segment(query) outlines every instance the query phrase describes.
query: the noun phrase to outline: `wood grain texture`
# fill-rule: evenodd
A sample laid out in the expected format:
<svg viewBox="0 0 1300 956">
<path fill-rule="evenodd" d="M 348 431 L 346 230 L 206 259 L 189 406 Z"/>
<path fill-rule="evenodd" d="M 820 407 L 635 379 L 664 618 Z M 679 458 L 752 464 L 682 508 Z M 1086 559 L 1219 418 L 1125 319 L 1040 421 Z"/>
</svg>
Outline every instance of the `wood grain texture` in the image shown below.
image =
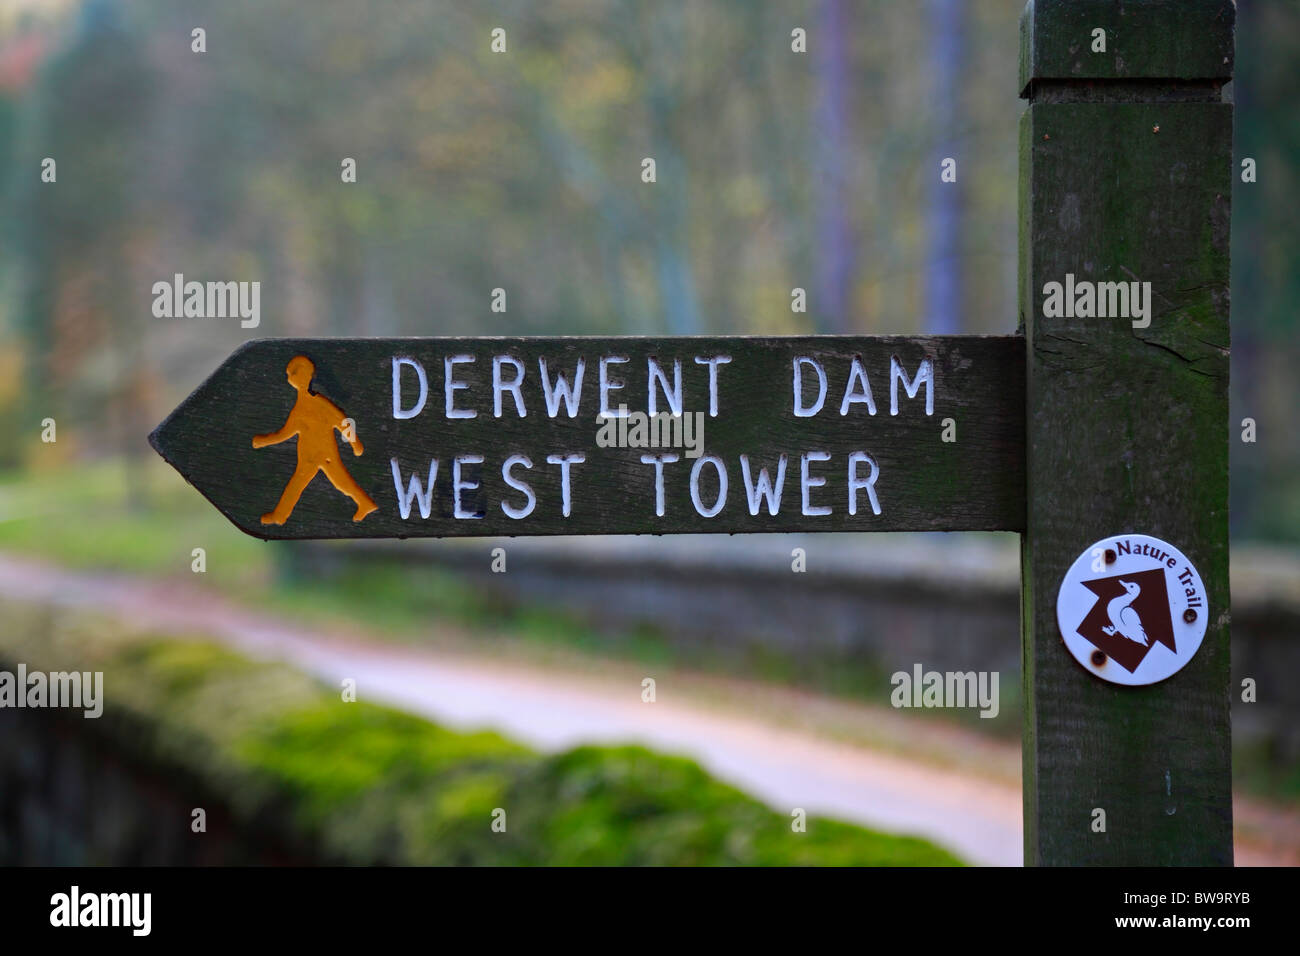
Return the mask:
<svg viewBox="0 0 1300 956">
<path fill-rule="evenodd" d="M 714 532 L 917 530 L 1020 530 L 1024 513 L 1024 346 L 1019 336 L 893 337 L 805 337 L 548 338 L 255 340 L 236 352 L 149 437 L 154 448 L 242 530 L 263 538 L 387 537 Z M 627 357 L 628 363 L 610 366 L 610 378 L 625 383 L 608 404 L 646 411 L 649 358 L 655 357 L 671 378 L 674 360 L 680 361 L 685 412 L 705 412 L 703 452 L 723 460 L 729 488 L 722 511 L 712 518 L 699 514 L 690 495 L 691 458 L 664 466 L 664 516 L 655 514 L 654 470 L 640 456 L 681 449 L 597 447 L 599 359 L 611 355 Z M 254 450 L 251 437 L 275 432 L 287 419 L 297 394 L 286 381 L 285 366 L 296 355 L 306 355 L 316 366 L 313 388 L 353 419 L 365 452 L 357 458 L 340 440 L 340 461 L 378 505 L 378 511 L 354 523 L 352 503 L 321 474 L 310 483 L 285 525 L 263 525 L 259 516 L 271 511 L 295 467 L 296 440 Z M 392 360 L 396 355 L 418 360 L 428 375 L 428 404 L 416 418 L 395 421 L 392 410 Z M 829 381 L 824 410 L 813 418 L 794 417 L 792 370 L 795 356 L 809 356 L 823 364 Z M 751 514 L 739 460 L 747 454 L 753 476 L 765 465 L 774 479 L 782 452 L 789 456 L 779 514 Z M 538 360 L 545 358 L 552 379 L 562 370 L 572 382 L 579 357 L 586 363 L 578 416 L 545 414 Z M 414 472 L 426 483 L 431 459 L 439 459 L 431 516 L 401 518 L 390 462 L 397 458 L 405 484 Z M 866 492 L 858 492 L 858 514 L 848 514 L 848 454 L 862 450 L 878 464 L 879 516 L 872 513 Z M 910 378 L 925 359 L 934 366 L 933 411 L 925 414 L 924 386 L 910 399 L 900 384 L 898 415 L 890 415 L 890 359 L 896 356 Z M 503 393 L 503 416 L 494 417 L 492 366 L 498 354 L 517 358 L 526 372 L 521 388 L 527 416 L 519 418 L 511 394 Z M 506 516 L 500 502 L 523 506 L 525 496 L 507 485 L 500 470 L 506 456 L 525 454 L 534 466 L 512 472 L 532 486 L 537 510 L 519 521 Z M 860 403 L 839 414 L 853 358 L 861 358 L 876 407 L 874 416 Z M 809 473 L 826 481 L 810 491 L 812 504 L 831 507 L 830 515 L 802 514 L 800 459 L 808 451 L 830 452 L 830 461 L 811 463 Z M 455 366 L 454 377 L 469 387 L 455 391 L 455 408 L 476 410 L 476 418 L 445 417 L 445 357 L 471 355 L 476 361 Z M 462 480 L 480 485 L 462 492 L 462 508 L 482 517 L 455 518 L 452 458 L 480 454 L 485 462 L 464 467 Z M 562 516 L 561 470 L 547 456 L 584 453 L 586 461 L 571 466 L 571 514 Z M 709 369 L 694 360 L 719 355 L 732 358 L 718 369 L 718 415 L 709 418 Z M 707 509 L 718 496 L 716 471 L 702 467 L 700 496 Z M 415 403 L 416 378 L 405 370 L 403 407 Z M 942 441 L 943 419 L 955 420 L 956 442 Z M 506 363 L 501 377 L 510 381 L 516 372 Z M 808 399 L 817 392 L 809 373 Z"/>
<path fill-rule="evenodd" d="M 1231 79 L 1233 69 L 1235 4 L 1227 0 L 1030 0 L 1021 18 L 1020 92 L 1032 81 L 1068 80 L 1078 85 L 1085 81 L 1130 80 L 1183 81 Z M 1093 29 L 1106 30 L 1106 52 L 1092 52 Z"/>
<path fill-rule="evenodd" d="M 1027 340 L 1028 506 L 1022 549 L 1022 609 L 1025 698 L 1024 770 L 1026 863 L 1034 864 L 1167 865 L 1232 864 L 1230 757 L 1228 535 L 1229 203 L 1232 169 L 1232 108 L 1228 104 L 1179 102 L 1073 103 L 1032 103 L 1021 120 L 1021 312 Z M 1183 670 L 1155 686 L 1123 687 L 1101 681 L 1081 668 L 1065 649 L 1056 619 L 1057 592 L 1068 566 L 1094 541 L 1121 532 L 1150 533 L 1179 547 L 1199 569 L 1209 595 L 1209 622 L 1203 645 Z M 1154 306 L 1149 328 L 1116 318 L 1047 318 L 1043 310 L 1043 286 L 1070 273 L 1089 280 L 1152 281 Z M 1198 72 L 1205 55 L 1219 56 L 1232 41 L 1230 20 L 1185 39 L 1192 67 L 1160 67 L 1175 76 Z M 1151 15 L 1148 28 L 1177 30 L 1183 6 L 1122 4 Z M 1094 807 L 1106 810 L 1107 832 L 1091 830 Z M 1053 62 L 1066 54 L 1036 48 L 1037 62 Z"/>
</svg>

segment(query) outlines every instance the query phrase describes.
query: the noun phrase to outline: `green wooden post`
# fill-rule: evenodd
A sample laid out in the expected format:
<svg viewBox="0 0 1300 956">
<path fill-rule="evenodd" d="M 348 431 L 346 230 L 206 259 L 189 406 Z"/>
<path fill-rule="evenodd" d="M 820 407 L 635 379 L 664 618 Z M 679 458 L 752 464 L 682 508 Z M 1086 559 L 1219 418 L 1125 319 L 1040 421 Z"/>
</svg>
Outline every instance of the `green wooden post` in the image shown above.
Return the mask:
<svg viewBox="0 0 1300 956">
<path fill-rule="evenodd" d="M 1024 766 L 1025 862 L 1030 865 L 1230 865 L 1233 861 L 1230 764 L 1228 524 L 1229 210 L 1232 168 L 1232 106 L 1222 101 L 1222 87 L 1232 76 L 1234 7 L 1230 0 L 1033 0 L 1022 17 L 1020 81 L 1028 105 L 1020 124 L 1020 311 L 1027 347 L 1027 514 L 1022 546 L 1022 621 L 1025 701 Z M 1065 651 L 1056 616 L 1057 593 L 1068 566 L 1095 540 L 1123 532 L 1151 534 L 1178 547 L 1198 567 L 1208 592 L 1208 628 L 1201 649 L 1182 670 L 1160 683 L 1139 687 L 1111 685 L 1085 670 Z M 1045 316 L 1044 285 L 1075 280 L 1151 282 L 1149 325 L 1142 319 Z M 1096 829 L 1098 808 L 1105 813 L 1105 832 Z"/>
</svg>

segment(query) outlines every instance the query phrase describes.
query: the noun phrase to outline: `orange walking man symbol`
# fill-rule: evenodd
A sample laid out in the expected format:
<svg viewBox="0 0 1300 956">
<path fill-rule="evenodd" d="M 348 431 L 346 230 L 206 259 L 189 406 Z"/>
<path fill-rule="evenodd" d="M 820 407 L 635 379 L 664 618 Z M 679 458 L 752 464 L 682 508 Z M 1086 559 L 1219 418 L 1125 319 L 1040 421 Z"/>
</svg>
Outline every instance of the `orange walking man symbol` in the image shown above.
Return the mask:
<svg viewBox="0 0 1300 956">
<path fill-rule="evenodd" d="M 260 517 L 263 524 L 283 525 L 291 514 L 301 495 L 317 473 L 323 472 L 335 487 L 358 505 L 352 521 L 358 522 L 377 509 L 377 505 L 356 482 L 340 461 L 337 443 L 333 433 L 337 429 L 350 445 L 355 457 L 363 453 L 362 442 L 356 437 L 354 425 L 339 408 L 326 398 L 310 391 L 316 366 L 307 357 L 299 355 L 291 359 L 286 368 L 286 378 L 299 394 L 283 427 L 276 432 L 253 437 L 252 446 L 256 449 L 280 443 L 297 435 L 297 466 L 274 510 Z"/>
</svg>

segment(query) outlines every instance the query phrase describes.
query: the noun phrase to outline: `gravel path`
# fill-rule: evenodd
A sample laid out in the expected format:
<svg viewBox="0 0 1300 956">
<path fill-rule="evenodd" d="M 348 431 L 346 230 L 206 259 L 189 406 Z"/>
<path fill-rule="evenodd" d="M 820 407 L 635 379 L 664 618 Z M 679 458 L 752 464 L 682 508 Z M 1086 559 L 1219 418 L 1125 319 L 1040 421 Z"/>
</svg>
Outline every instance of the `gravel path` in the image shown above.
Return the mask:
<svg viewBox="0 0 1300 956">
<path fill-rule="evenodd" d="M 0 593 L 13 598 L 86 608 L 170 632 L 208 635 L 251 655 L 285 660 L 335 685 L 345 677 L 356 679 L 358 694 L 458 728 L 491 728 L 545 751 L 585 743 L 639 742 L 662 752 L 691 756 L 716 775 L 785 813 L 797 807 L 885 830 L 924 836 L 977 864 L 1015 866 L 1023 862 L 1019 786 L 827 739 L 806 730 L 781 726 L 753 713 L 723 710 L 679 698 L 660 685 L 655 704 L 642 703 L 639 682 L 540 668 L 337 635 L 324 637 L 194 587 L 93 572 L 75 572 L 16 556 L 0 555 Z M 1295 841 L 1276 841 L 1278 827 L 1300 833 L 1300 822 L 1293 811 L 1250 807 L 1237 799 L 1237 818 L 1264 828 L 1272 839 L 1238 846 L 1238 863 L 1295 864 Z"/>
</svg>

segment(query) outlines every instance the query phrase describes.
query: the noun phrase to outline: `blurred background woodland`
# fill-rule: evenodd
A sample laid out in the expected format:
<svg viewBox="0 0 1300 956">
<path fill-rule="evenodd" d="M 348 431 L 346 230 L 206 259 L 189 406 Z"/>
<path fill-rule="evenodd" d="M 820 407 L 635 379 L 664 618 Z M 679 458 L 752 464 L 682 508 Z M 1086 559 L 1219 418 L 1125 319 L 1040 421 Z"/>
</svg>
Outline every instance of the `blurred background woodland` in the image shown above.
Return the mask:
<svg viewBox="0 0 1300 956">
<path fill-rule="evenodd" d="M 790 575 L 790 539 L 597 539 L 510 544 L 511 574 L 487 572 L 489 542 L 295 547 L 242 536 L 157 459 L 145 436 L 244 340 L 266 336 L 899 333 L 1012 333 L 1017 327 L 1018 0 L 545 0 L 0 0 L 0 578 L 1 616 L 0 664 L 56 652 L 106 662 L 113 747 L 146 748 L 230 802 L 234 851 L 351 862 L 892 862 L 1019 862 L 1019 568 L 1014 535 L 820 536 L 806 575 Z M 1232 258 L 1233 681 L 1260 678 L 1259 704 L 1233 701 L 1235 787 L 1285 809 L 1234 799 L 1240 860 L 1300 862 L 1300 456 L 1300 228 L 1300 2 L 1238 0 Z M 765 800 L 766 809 L 709 780 L 697 766 L 626 752 L 527 753 L 492 735 L 459 736 L 400 714 L 339 710 L 336 674 L 298 659 L 331 689 L 215 651 L 153 641 L 157 632 L 205 632 L 239 648 L 280 631 L 237 615 L 256 611 L 312 633 L 329 628 L 427 653 L 495 655 L 493 684 L 421 670 L 428 700 L 411 706 L 397 667 L 389 699 L 414 714 L 498 728 L 542 751 L 632 737 L 696 759 Z M 126 798 L 131 846 L 108 842 L 49 780 L 97 781 L 110 792 L 122 785 L 94 742 L 44 748 L 48 725 L 10 713 L 0 740 L 0 862 L 197 862 L 158 840 L 153 820 L 198 804 L 184 792 L 157 806 Z M 704 752 L 724 739 L 696 729 L 679 738 L 628 733 L 583 689 L 594 672 L 639 696 L 643 675 L 810 736 L 783 753 Z M 1002 672 L 1001 715 L 899 713 L 889 706 L 889 673 L 918 663 Z M 845 819 L 935 839 L 944 849 L 870 833 L 822 830 L 818 842 L 791 845 L 785 809 L 836 762 L 810 762 L 831 739 L 863 748 L 839 760 L 857 804 L 826 804 Z M 154 317 L 152 286 L 181 273 L 187 280 L 261 282 L 261 322 Z M 959 772 L 904 795 L 860 785 L 871 747 Z M 490 843 L 481 824 L 507 793 L 528 806 L 545 844 Z M 276 793 L 304 815 L 266 843 L 255 829 Z M 114 614 L 113 625 L 78 623 L 25 605 L 30 597 Z M 996 800 L 943 803 L 975 778 L 998 788 Z M 546 674 L 533 698 L 513 684 L 524 664 Z M 112 723 L 121 711 L 149 715 L 140 726 Z M 956 159 L 957 182 L 940 182 L 941 162 Z M 1255 183 L 1237 175 L 1243 158 L 1256 160 Z M 656 160 L 656 183 L 641 182 L 644 158 Z M 792 289 L 806 289 L 807 311 L 792 311 Z M 505 28 L 506 53 L 490 51 L 496 27 Z M 495 288 L 507 291 L 507 312 L 491 310 Z M 56 160 L 57 183 L 42 181 L 44 159 Z"/>
<path fill-rule="evenodd" d="M 480 3 L 308 0 L 9 2 L 0 5 L 0 182 L 4 183 L 0 295 L 0 424 L 17 439 L 0 445 L 0 464 L 24 465 L 45 416 L 59 420 L 62 447 L 97 454 L 147 455 L 144 434 L 247 335 L 911 332 L 1006 332 L 1015 329 L 1017 1 L 933 0 L 917 4 L 840 0 L 754 4 L 733 0 L 640 4 L 602 0 Z M 1296 430 L 1300 235 L 1291 218 L 1300 166 L 1300 6 L 1286 0 L 1241 0 L 1239 12 L 1236 151 L 1259 164 L 1256 184 L 1235 183 L 1233 239 L 1234 420 L 1256 418 L 1258 443 L 1233 445 L 1233 521 L 1237 536 L 1300 541 L 1300 430 Z M 263 323 L 253 332 L 228 321 L 153 318 L 150 287 L 177 272 L 194 279 L 261 280 Z M 507 24 L 507 55 L 489 52 L 490 30 Z M 41 159 L 58 160 L 58 188 L 41 183 Z M 939 162 L 957 158 L 957 184 L 939 183 Z M 642 185 L 640 161 L 656 159 L 658 184 Z M 793 28 L 807 30 L 808 55 L 791 52 Z M 357 183 L 341 184 L 342 158 L 357 160 Z M 489 310 L 494 287 L 508 290 L 508 312 Z M 808 290 L 808 312 L 791 312 L 793 287 Z M 193 27 L 205 28 L 207 53 L 191 52 Z"/>
</svg>

